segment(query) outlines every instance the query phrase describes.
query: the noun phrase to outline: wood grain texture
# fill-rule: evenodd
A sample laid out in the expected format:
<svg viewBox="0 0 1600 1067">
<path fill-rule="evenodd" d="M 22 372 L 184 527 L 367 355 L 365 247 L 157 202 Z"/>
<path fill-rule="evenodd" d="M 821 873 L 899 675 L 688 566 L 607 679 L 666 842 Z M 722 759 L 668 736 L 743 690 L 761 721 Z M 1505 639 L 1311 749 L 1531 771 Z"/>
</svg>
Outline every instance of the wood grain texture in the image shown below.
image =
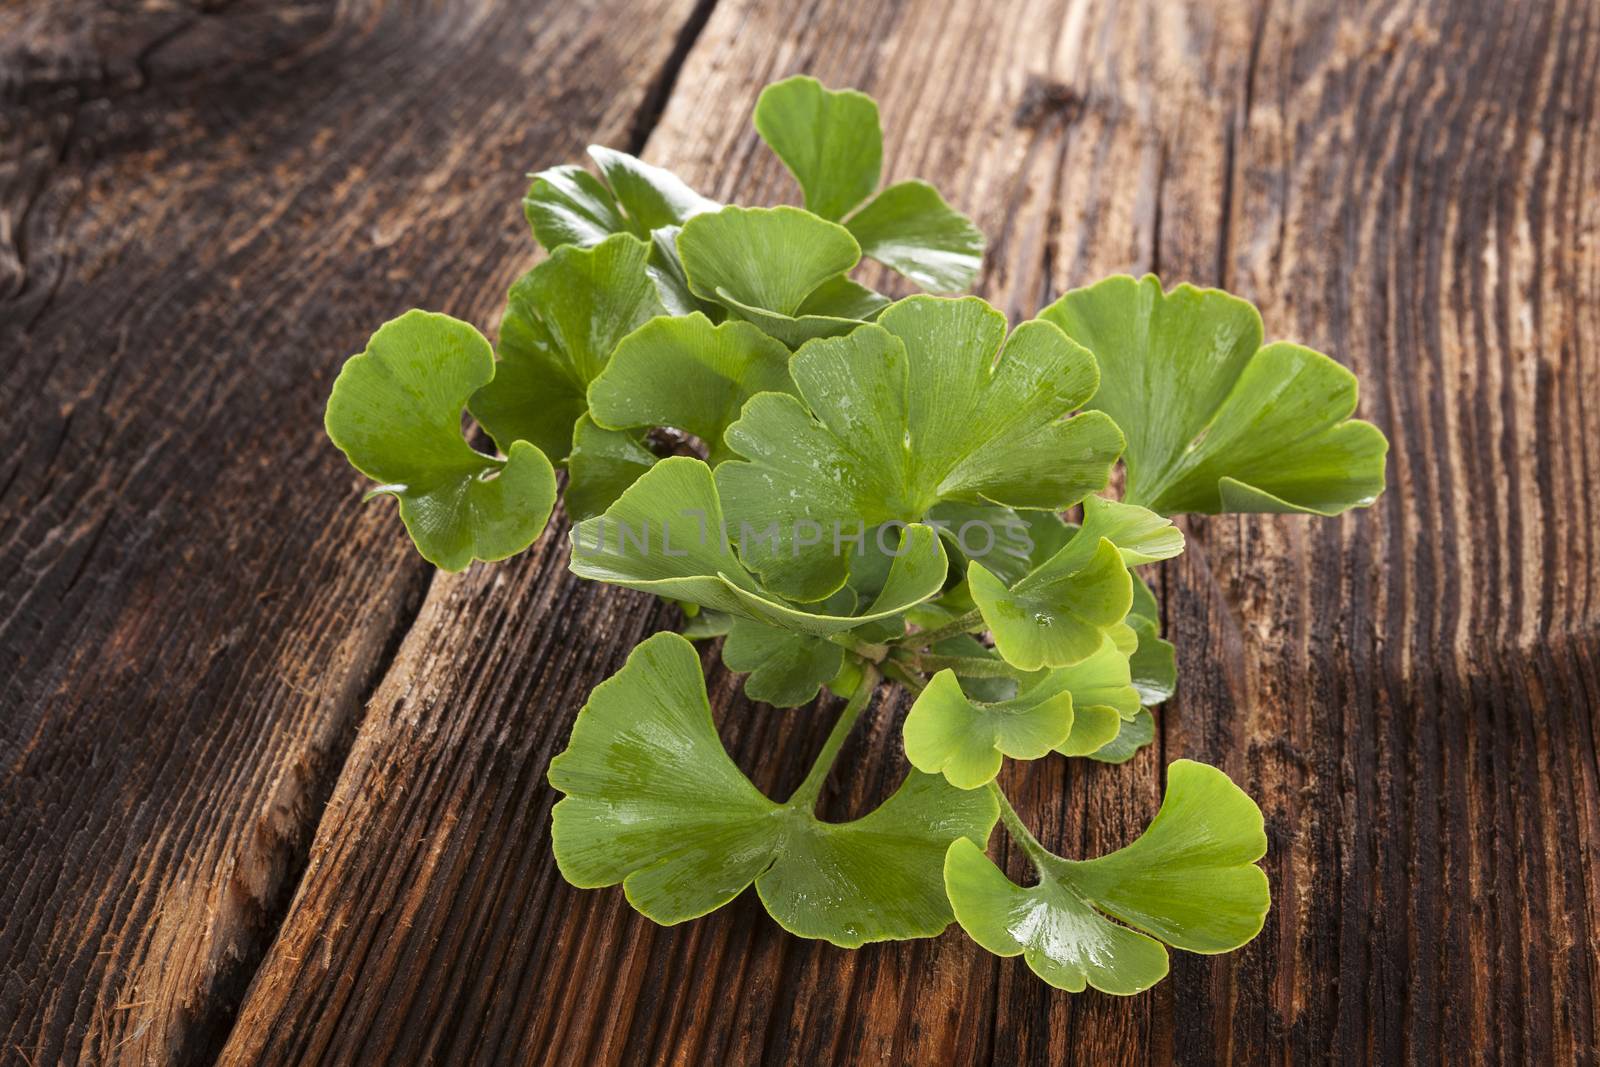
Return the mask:
<svg viewBox="0 0 1600 1067">
<path fill-rule="evenodd" d="M 243 982 L 250 979 L 222 1063 L 1594 1063 L 1600 1060 L 1600 562 L 1593 533 L 1600 466 L 1600 11 L 1591 0 L 1522 3 L 1041 0 L 763 3 L 721 0 L 708 10 L 461 5 L 413 10 L 161 7 L 105 24 L 85 66 L 77 23 L 25 5 L 0 10 L 35 48 L 0 78 L 25 147 L 1 175 L 13 272 L 1 337 L 25 342 L 0 387 L 3 473 L 0 641 L 6 673 L 4 852 L 23 907 L 0 921 L 0 1018 L 30 1061 L 196 1061 L 217 1044 Z M 783 935 L 748 894 L 714 916 L 667 930 L 633 915 L 617 890 L 576 892 L 553 869 L 545 768 L 588 690 L 671 615 L 647 598 L 572 580 L 558 523 L 525 558 L 427 584 L 391 514 L 354 506 L 351 478 L 317 440 L 317 412 L 336 359 L 394 307 L 425 302 L 490 325 L 499 292 L 531 252 L 513 211 L 523 169 L 575 158 L 579 139 L 648 140 L 646 155 L 724 200 L 794 200 L 792 185 L 747 124 L 761 85 L 799 69 L 876 94 L 888 126 L 887 178 L 928 176 L 992 236 L 981 292 L 1019 318 L 1065 289 L 1120 269 L 1231 287 L 1260 303 L 1270 334 L 1322 347 L 1362 376 L 1363 412 L 1391 436 L 1390 492 L 1374 510 L 1334 520 L 1231 518 L 1188 521 L 1190 548 L 1159 580 L 1182 679 L 1155 746 L 1121 769 L 1048 760 L 1008 770 L 1006 786 L 1047 844 L 1070 856 L 1117 848 L 1155 813 L 1166 762 L 1184 755 L 1220 764 L 1263 804 L 1275 905 L 1261 939 L 1223 958 L 1176 954 L 1170 980 L 1134 999 L 1058 993 L 951 932 L 933 940 L 845 951 Z M 717 668 L 712 693 L 730 750 L 770 793 L 796 785 L 832 716 L 749 705 Z M 865 810 L 900 778 L 899 704 L 864 719 L 823 802 L 835 818 Z M 236 39 L 255 67 L 208 67 Z"/>
<path fill-rule="evenodd" d="M 585 138 L 625 139 L 664 72 L 692 3 L 568 5 L 240 3 L 0 5 L 0 578 L 0 1063 L 201 1062 L 213 1056 L 303 869 L 315 821 L 347 753 L 362 706 L 427 587 L 427 574 L 383 510 L 355 507 L 360 481 L 321 436 L 321 409 L 340 355 L 359 349 L 374 325 L 416 303 L 483 321 L 529 255 L 517 202 L 530 162 L 580 151 Z M 625 38 L 604 31 L 626 10 L 640 32 Z"/>
</svg>

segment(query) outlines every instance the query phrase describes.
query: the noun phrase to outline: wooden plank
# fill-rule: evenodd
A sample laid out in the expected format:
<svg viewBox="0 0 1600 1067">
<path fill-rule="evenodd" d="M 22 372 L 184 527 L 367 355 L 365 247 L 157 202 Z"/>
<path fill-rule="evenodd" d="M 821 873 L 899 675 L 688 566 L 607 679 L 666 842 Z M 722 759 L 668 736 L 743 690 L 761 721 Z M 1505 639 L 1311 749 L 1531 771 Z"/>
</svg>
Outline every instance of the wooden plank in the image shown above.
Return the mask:
<svg viewBox="0 0 1600 1067">
<path fill-rule="evenodd" d="M 360 481 L 321 436 L 321 410 L 337 362 L 386 317 L 420 303 L 485 323 L 505 286 L 531 259 L 517 202 L 530 163 L 577 154 L 586 139 L 627 140 L 673 69 L 679 33 L 696 18 L 692 0 L 581 5 L 465 3 L 413 12 L 400 5 L 239 4 L 8 4 L 0 9 L 0 483 L 0 900 L 0 1063 L 200 1062 L 213 1053 L 288 901 L 365 700 L 424 595 L 428 578 L 387 508 L 356 506 Z"/>
<path fill-rule="evenodd" d="M 1596 967 L 1595 558 L 1591 537 L 1595 319 L 1594 12 L 1578 4 L 1525 14 L 1490 7 L 1323 9 L 1069 5 L 911 8 L 868 24 L 852 5 L 820 7 L 804 25 L 724 4 L 694 52 L 651 150 L 720 195 L 755 198 L 780 185 L 741 121 L 759 83 L 800 66 L 883 97 L 898 169 L 933 174 L 999 238 L 985 290 L 1014 311 L 1110 270 L 1158 267 L 1169 280 L 1226 281 L 1262 302 L 1271 333 L 1318 343 L 1358 369 L 1368 384 L 1365 408 L 1395 439 L 1395 489 L 1378 511 L 1321 525 L 1294 518 L 1194 521 L 1191 551 L 1163 583 L 1183 658 L 1184 692 L 1163 715 L 1162 745 L 1126 770 L 1033 765 L 1011 779 L 1061 850 L 1089 852 L 1125 841 L 1155 808 L 1160 763 L 1182 754 L 1214 759 L 1240 777 L 1268 810 L 1277 907 L 1262 940 L 1217 961 L 1179 955 L 1172 980 L 1141 998 L 1070 997 L 1040 988 L 1016 962 L 993 963 L 959 937 L 845 953 L 779 935 L 748 900 L 687 927 L 662 931 L 630 915 L 615 894 L 572 894 L 550 870 L 545 833 L 550 795 L 537 778 L 587 685 L 662 617 L 639 600 L 624 622 L 588 589 L 563 602 L 572 638 L 542 636 L 530 612 L 556 575 L 549 551 L 502 579 L 480 574 L 444 587 L 391 674 L 338 795 L 354 803 L 436 766 L 451 769 L 404 813 L 339 812 L 251 1000 L 228 1059 L 273 1061 L 380 1040 L 403 1052 L 584 1062 L 1149 1062 L 1288 1059 L 1592 1062 Z M 732 748 L 781 790 L 822 727 L 741 706 L 719 682 Z M 852 747 L 867 761 L 832 801 L 840 814 L 869 804 L 897 774 L 892 712 Z M 518 604 L 512 644 L 541 643 L 532 658 L 449 650 L 505 617 Z M 462 831 L 462 820 L 488 799 L 503 825 Z M 551 656 L 546 646 L 589 634 L 607 641 Z M 406 1006 L 427 1004 L 428 1027 L 407 1026 Z M 423 866 L 447 849 L 449 879 Z M 515 791 L 493 772 L 515 767 Z"/>
<path fill-rule="evenodd" d="M 1116 846 L 1154 811 L 1162 763 L 1181 754 L 1209 758 L 1237 775 L 1268 811 L 1276 907 L 1264 936 L 1242 953 L 1213 960 L 1178 955 L 1171 980 L 1140 998 L 1071 997 L 1042 988 L 1016 961 L 994 962 L 953 933 L 934 941 L 845 952 L 783 936 L 748 898 L 709 919 L 663 931 L 630 914 L 617 892 L 574 893 L 549 862 L 546 765 L 588 688 L 666 616 L 644 599 L 571 582 L 556 532 L 517 564 L 437 581 L 366 716 L 317 834 L 308 871 L 225 1050 L 227 1062 L 309 1062 L 367 1057 L 595 1062 L 1176 1062 L 1304 1060 L 1592 1062 L 1595 1058 L 1600 794 L 1594 737 L 1600 682 L 1593 533 L 1596 384 L 1596 13 L 1591 5 L 1253 4 L 909 3 L 888 9 L 823 0 L 803 13 L 723 0 L 692 53 L 649 150 L 715 195 L 758 201 L 788 189 L 744 122 L 759 85 L 798 68 L 869 89 L 883 100 L 895 176 L 930 175 L 999 239 L 983 289 L 1015 314 L 1108 270 L 1159 268 L 1168 281 L 1227 282 L 1261 302 L 1271 333 L 1317 343 L 1360 371 L 1365 409 L 1394 439 L 1393 492 L 1375 512 L 1322 524 L 1292 518 L 1193 521 L 1190 552 L 1163 580 L 1185 688 L 1163 715 L 1162 744 L 1125 770 L 1038 763 L 1010 777 L 1049 842 L 1069 854 Z M 713 677 L 732 751 L 774 792 L 796 782 L 825 717 L 747 708 L 721 673 Z M 870 805 L 899 775 L 895 709 L 883 710 L 851 745 L 829 809 L 841 815 Z M 393 530 L 363 526 L 369 557 L 393 548 Z M 487 313 L 481 273 L 453 299 Z"/>
<path fill-rule="evenodd" d="M 1177 1005 L 1176 1030 L 1220 1035 L 1237 1055 L 1266 1045 L 1299 1062 L 1338 1052 L 1382 1062 L 1595 1063 L 1600 966 L 1600 793 L 1594 736 L 1600 700 L 1600 572 L 1592 525 L 1600 460 L 1597 255 L 1600 12 L 1589 2 L 1519 5 L 1407 2 L 1356 10 L 1334 3 L 1264 6 L 1256 67 L 1235 134 L 1236 175 L 1223 259 L 1229 282 L 1259 302 L 1270 330 L 1334 352 L 1362 376 L 1365 409 L 1391 436 L 1390 492 L 1373 514 L 1325 524 L 1249 519 L 1196 523 L 1203 549 L 1178 565 L 1172 602 L 1187 689 L 1166 722 L 1169 741 L 1223 760 L 1263 800 L 1274 845 L 1268 866 L 1279 902 L 1262 939 L 1245 951 L 1237 980 Z"/>
</svg>

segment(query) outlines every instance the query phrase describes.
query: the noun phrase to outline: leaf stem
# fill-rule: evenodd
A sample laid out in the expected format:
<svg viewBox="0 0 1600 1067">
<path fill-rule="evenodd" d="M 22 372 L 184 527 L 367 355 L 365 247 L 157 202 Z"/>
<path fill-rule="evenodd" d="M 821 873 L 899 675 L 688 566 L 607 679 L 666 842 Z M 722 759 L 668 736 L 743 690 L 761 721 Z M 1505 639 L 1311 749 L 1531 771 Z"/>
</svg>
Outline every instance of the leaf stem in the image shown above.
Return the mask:
<svg viewBox="0 0 1600 1067">
<path fill-rule="evenodd" d="M 936 672 L 942 669 L 951 669 L 958 675 L 971 678 L 1021 678 L 1025 673 L 1002 660 L 977 656 L 949 656 L 925 654 L 913 654 L 900 660 L 923 672 Z"/>
<path fill-rule="evenodd" d="M 1001 819 L 1005 826 L 1009 835 L 1026 853 L 1035 868 L 1042 876 L 1045 872 L 1045 861 L 1051 855 L 1025 825 L 1000 787 L 997 780 L 991 780 L 988 785 L 989 790 L 998 802 Z"/>
<path fill-rule="evenodd" d="M 882 665 L 885 676 L 904 684 L 915 693 L 920 693 L 926 688 L 927 680 L 924 676 L 896 660 L 890 660 Z"/>
<path fill-rule="evenodd" d="M 874 664 L 869 663 L 865 667 L 860 681 L 851 695 L 806 777 L 786 803 L 787 806 L 810 811 L 814 809 L 822 787 L 845 740 L 870 702 L 879 680 L 879 672 Z"/>
<path fill-rule="evenodd" d="M 974 609 L 937 628 L 912 634 L 907 638 L 905 647 L 926 648 L 952 637 L 971 631 L 982 622 L 981 611 Z"/>
<path fill-rule="evenodd" d="M 865 660 L 874 664 L 881 663 L 889 653 L 889 646 L 884 644 L 875 644 L 861 641 L 847 632 L 832 634 L 829 639 L 834 643 L 838 644 Z"/>
</svg>

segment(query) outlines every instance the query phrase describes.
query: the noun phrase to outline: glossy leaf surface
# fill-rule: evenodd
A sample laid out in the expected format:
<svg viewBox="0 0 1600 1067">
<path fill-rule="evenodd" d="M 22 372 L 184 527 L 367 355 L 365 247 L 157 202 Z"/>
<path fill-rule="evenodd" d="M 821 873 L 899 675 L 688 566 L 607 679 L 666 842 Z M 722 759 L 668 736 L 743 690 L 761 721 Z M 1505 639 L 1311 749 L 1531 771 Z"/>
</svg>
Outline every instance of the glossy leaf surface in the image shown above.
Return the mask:
<svg viewBox="0 0 1600 1067">
<path fill-rule="evenodd" d="M 1025 846 L 1040 875 L 1036 886 L 1018 887 L 969 839 L 952 843 L 945 864 L 946 888 L 959 923 L 981 946 L 1001 956 L 1023 955 L 1032 970 L 1051 985 L 1075 992 L 1090 986 L 1112 994 L 1129 995 L 1151 987 L 1168 973 L 1166 945 L 1202 953 L 1226 952 L 1250 941 L 1261 929 L 1269 903 L 1268 880 L 1256 863 L 1266 852 L 1267 842 L 1259 809 L 1222 771 L 1183 759 L 1169 767 L 1167 792 L 1158 814 L 1142 836 L 1127 847 L 1092 861 L 1069 861 L 1046 852 L 1030 837 Z"/>
<path fill-rule="evenodd" d="M 691 290 L 703 298 L 788 316 L 798 314 L 805 300 L 826 283 L 855 266 L 861 256 L 858 244 L 845 228 L 793 207 L 751 208 L 732 206 L 694 218 L 681 229 L 676 242 Z"/>
<path fill-rule="evenodd" d="M 949 293 L 965 290 L 974 282 L 981 268 L 985 243 L 984 236 L 966 216 L 951 208 L 932 185 L 921 181 L 905 181 L 887 187 L 845 223 L 861 247 L 862 254 L 882 262 L 930 292 Z"/>
<path fill-rule="evenodd" d="M 983 704 L 968 698 L 952 670 L 940 670 L 917 697 L 904 724 L 904 744 L 908 760 L 916 769 L 932 774 L 942 773 L 952 786 L 966 790 L 985 785 L 997 775 L 1004 756 L 1027 760 L 1038 759 L 1068 739 L 1074 724 L 1073 696 L 1065 687 L 1054 683 L 1042 684 L 1012 699 Z"/>
<path fill-rule="evenodd" d="M 680 224 L 695 214 L 716 209 L 719 205 L 699 195 L 673 173 L 646 163 L 626 153 L 599 146 L 590 146 L 588 152 L 600 168 L 604 181 L 576 164 L 555 167 L 536 174 L 523 202 L 524 212 L 540 244 L 550 252 L 567 244 L 588 248 L 622 232 L 647 240 L 654 229 Z"/>
<path fill-rule="evenodd" d="M 707 445 L 712 466 L 729 456 L 722 439 L 726 427 L 737 419 L 744 403 L 757 392 L 792 392 L 788 369 L 789 349 L 746 322 L 731 321 L 715 326 L 701 313 L 686 316 L 655 318 L 620 340 L 608 363 L 588 388 L 591 417 L 601 426 L 618 429 L 668 425 L 695 435 Z"/>
<path fill-rule="evenodd" d="M 1064 555 L 1059 554 L 1009 588 L 979 564 L 972 564 L 967 573 L 971 594 L 994 638 L 995 646 L 1006 661 L 1024 670 L 1068 666 L 1086 659 L 1101 648 L 1112 628 L 1125 620 L 1132 602 L 1132 579 L 1117 548 L 1110 540 L 1102 538 L 1086 565 L 1074 571 L 1056 564 Z"/>
</svg>

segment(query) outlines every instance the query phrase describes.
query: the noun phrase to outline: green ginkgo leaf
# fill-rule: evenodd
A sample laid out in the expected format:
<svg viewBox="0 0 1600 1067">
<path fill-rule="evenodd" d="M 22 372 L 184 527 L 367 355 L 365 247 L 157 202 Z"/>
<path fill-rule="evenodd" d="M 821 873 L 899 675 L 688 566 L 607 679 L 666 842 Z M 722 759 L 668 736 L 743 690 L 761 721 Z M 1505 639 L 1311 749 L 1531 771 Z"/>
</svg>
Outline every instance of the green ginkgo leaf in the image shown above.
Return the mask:
<svg viewBox="0 0 1600 1067">
<path fill-rule="evenodd" d="M 702 300 L 715 301 L 793 348 L 811 338 L 846 334 L 860 322 L 839 312 L 864 309 L 862 290 L 842 276 L 859 262 L 860 249 L 848 229 L 794 207 L 750 208 L 732 206 L 697 216 L 683 226 L 676 244 L 691 292 Z"/>
<path fill-rule="evenodd" d="M 726 427 L 737 419 L 744 403 L 758 392 L 792 392 L 788 348 L 748 323 L 731 321 L 715 326 L 701 313 L 686 316 L 655 318 L 621 340 L 607 365 L 588 387 L 589 413 L 599 425 L 615 429 L 668 426 L 691 433 L 705 442 L 712 466 L 729 457 L 722 438 Z"/>
<path fill-rule="evenodd" d="M 723 463 L 715 472 L 731 522 L 776 523 L 782 532 L 815 525 L 825 531 L 920 521 L 940 502 L 992 503 L 1039 509 L 1066 507 L 1105 485 L 1122 440 L 1116 426 L 1100 412 L 1068 416 L 1094 392 L 1099 378 L 1092 357 L 1047 323 L 1025 324 L 1006 339 L 1004 315 L 976 298 L 913 297 L 886 308 L 878 320 L 840 338 L 811 341 L 795 354 L 789 368 L 801 397 L 757 394 L 725 435 L 727 445 L 746 460 Z M 803 601 L 821 599 L 842 584 L 846 560 L 833 554 L 768 550 L 746 545 L 741 556 L 770 586 Z"/>
<path fill-rule="evenodd" d="M 696 297 L 689 289 L 687 275 L 677 249 L 677 237 L 681 230 L 680 226 L 663 226 L 651 232 L 652 249 L 648 269 L 667 313 L 674 316 L 687 315 L 698 311 L 714 322 L 722 322 L 726 316 L 726 310 L 721 304 Z"/>
<path fill-rule="evenodd" d="M 923 181 L 904 181 L 887 187 L 844 224 L 860 245 L 862 254 L 882 262 L 930 292 L 960 292 L 971 285 L 982 266 L 985 238 L 969 218 L 950 207 L 934 187 Z"/>
<path fill-rule="evenodd" d="M 958 671 L 939 671 L 915 701 L 904 725 L 905 750 L 912 765 L 928 773 L 944 773 L 951 784 L 964 789 L 976 788 L 995 778 L 1003 756 L 1025 760 L 1038 759 L 1053 750 L 1069 757 L 1092 755 L 1116 738 L 1125 720 L 1134 718 L 1140 710 L 1138 694 L 1131 684 L 1128 654 L 1108 635 L 1097 651 L 1073 666 L 1039 671 L 1023 679 L 1019 688 L 1014 680 L 986 677 L 958 678 Z M 932 651 L 945 655 L 994 660 L 999 657 L 967 634 L 941 641 Z"/>
<path fill-rule="evenodd" d="M 874 193 L 882 171 L 882 134 L 877 107 L 871 98 L 853 90 L 829 91 L 813 78 L 797 76 L 767 87 L 759 98 L 754 118 L 757 130 L 801 185 L 807 209 L 826 219 L 843 222 L 859 242 L 863 253 L 894 269 L 926 290 L 953 293 L 969 287 L 981 267 L 985 238 L 967 217 L 952 209 L 929 183 L 914 180 L 897 183 L 881 191 L 846 220 L 845 216 Z"/>
<path fill-rule="evenodd" d="M 942 502 L 929 510 L 925 520 L 938 529 L 953 557 L 981 564 L 993 574 L 1007 582 L 1019 579 L 1035 566 L 1038 544 L 1033 535 L 1037 516 L 1047 517 L 1060 527 L 1059 519 L 1049 512 L 1020 512 L 1000 505 Z"/>
<path fill-rule="evenodd" d="M 1072 571 L 1056 563 L 1072 546 L 1009 587 L 978 564 L 970 565 L 967 578 L 971 594 L 994 638 L 996 648 L 1006 661 L 1025 671 L 1076 664 L 1098 651 L 1112 632 L 1127 617 L 1132 601 L 1132 580 L 1116 544 L 1102 537 L 1093 555 L 1082 567 Z"/>
<path fill-rule="evenodd" d="M 815 79 L 802 74 L 767 86 L 759 96 L 753 117 L 757 131 L 794 176 L 803 191 L 806 208 L 825 219 L 838 220 L 872 194 L 880 180 L 882 165 L 882 134 L 877 106 L 871 97 L 854 90 L 829 91 Z"/>
<path fill-rule="evenodd" d="M 1147 707 L 1160 704 L 1171 698 L 1176 689 L 1176 661 L 1174 645 L 1160 638 L 1157 623 L 1138 614 L 1130 614 L 1127 621 L 1138 637 L 1137 649 L 1130 659 L 1132 683 L 1139 695 L 1141 704 Z"/>
<path fill-rule="evenodd" d="M 1116 545 L 1126 565 L 1131 568 L 1175 557 L 1181 553 L 1185 543 L 1183 535 L 1170 520 L 1146 508 L 1091 495 L 1083 501 L 1083 520 L 1066 544 L 1050 561 L 1051 568 L 1061 572 L 1070 572 L 1079 569 L 1092 557 L 1101 539 L 1108 539 Z"/>
<path fill-rule="evenodd" d="M 569 244 L 588 248 L 614 234 L 635 232 L 624 217 L 611 191 L 597 178 L 581 166 L 568 164 L 550 168 L 535 175 L 523 202 L 524 214 L 540 245 L 550 251 Z"/>
<path fill-rule="evenodd" d="M 907 760 L 917 769 L 930 774 L 942 773 L 952 786 L 966 790 L 983 786 L 997 775 L 1004 756 L 1025 760 L 1037 759 L 1065 742 L 1074 729 L 1073 694 L 1051 679 L 1012 699 L 982 704 L 968 698 L 952 670 L 940 670 L 917 697 L 902 729 Z"/>
<path fill-rule="evenodd" d="M 891 302 L 889 298 L 843 275 L 837 275 L 825 281 L 808 295 L 795 313 L 802 318 L 809 316 L 845 320 L 853 324 L 874 320 Z"/>
<path fill-rule="evenodd" d="M 1091 708 L 1100 709 L 1120 720 L 1131 720 L 1141 707 L 1139 691 L 1133 683 L 1129 652 L 1118 643 L 1116 632 L 1107 635 L 1098 649 L 1073 665 L 1051 668 L 1045 676 L 1073 695 L 1075 706 L 1082 717 Z M 1108 736 L 1115 733 L 1115 724 L 1108 727 Z M 1083 754 L 1077 750 L 1065 754 Z"/>
<path fill-rule="evenodd" d="M 422 556 L 444 570 L 462 570 L 474 560 L 499 560 L 526 549 L 542 533 L 554 503 L 557 488 L 550 461 L 535 445 L 512 442 L 504 460 L 475 451 L 462 436 L 462 413 L 469 397 L 495 376 L 492 346 L 472 326 L 443 315 L 412 310 L 378 329 L 363 352 L 349 359 L 336 380 L 325 412 L 326 433 L 358 470 L 382 484 L 372 492 L 396 496 L 404 524 Z"/>
<path fill-rule="evenodd" d="M 799 632 L 825 636 L 895 616 L 938 594 L 947 574 L 947 559 L 936 532 L 923 524 L 905 527 L 896 545 L 892 565 L 875 599 L 861 614 L 833 615 L 822 605 L 798 606 L 768 591 L 741 563 L 732 546 L 755 532 L 729 522 L 708 466 L 697 458 L 671 457 L 656 464 L 603 514 L 578 524 L 572 532 L 572 571 L 582 577 L 636 589 Z"/>
<path fill-rule="evenodd" d="M 1149 709 L 1141 708 L 1131 720 L 1121 722 L 1118 735 L 1088 755 L 1091 759 L 1112 764 L 1126 763 L 1141 749 L 1153 742 L 1155 734 L 1155 726 L 1153 717 Z"/>
<path fill-rule="evenodd" d="M 814 700 L 821 688 L 835 678 L 843 667 L 844 651 L 842 646 L 826 638 L 797 632 L 748 619 L 733 619 L 722 648 L 722 662 L 732 671 L 747 674 L 743 689 L 749 698 L 779 707 L 798 707 Z M 830 611 L 848 613 L 855 598 L 846 590 L 841 590 L 851 602 L 850 606 L 830 605 Z"/>
<path fill-rule="evenodd" d="M 1169 970 L 1165 945 L 1209 955 L 1238 948 L 1260 933 L 1270 900 L 1266 874 L 1255 864 L 1267 851 L 1261 811 L 1221 770 L 1182 759 L 1169 767 L 1167 792 L 1158 814 L 1142 836 L 1127 847 L 1092 861 L 1070 861 L 1050 854 L 1007 813 L 1007 825 L 1019 836 L 1040 877 L 1036 885 L 1025 888 L 1012 883 L 972 840 L 957 840 L 950 846 L 944 868 L 946 888 L 958 922 L 975 941 L 998 956 L 1022 955 L 1033 972 L 1053 986 L 1075 992 L 1090 986 L 1110 994 L 1131 995 L 1155 985 Z"/>
<path fill-rule="evenodd" d="M 552 252 L 567 244 L 588 248 L 622 232 L 647 240 L 653 231 L 664 226 L 679 225 L 695 214 L 718 209 L 719 205 L 695 192 L 673 173 L 646 163 L 624 152 L 592 145 L 587 149 L 601 170 L 603 181 L 576 164 L 554 167 L 535 175 L 523 202 L 524 212 L 541 246 Z"/>
<path fill-rule="evenodd" d="M 753 882 L 771 917 L 791 932 L 852 948 L 871 941 L 936 936 L 952 919 L 939 876 L 949 844 L 956 839 L 985 840 L 998 812 L 988 793 L 954 791 L 939 778 L 913 772 L 883 806 L 846 824 L 821 822 L 814 814 L 815 795 L 804 788 L 785 805 L 771 801 L 754 787 L 729 757 L 715 730 L 698 656 L 687 639 L 663 632 L 638 645 L 621 671 L 597 687 L 577 718 L 568 747 L 551 761 L 549 780 L 565 796 L 554 808 L 552 838 L 558 866 L 568 882 L 587 889 L 621 883 L 632 907 L 658 923 L 671 924 L 701 916 L 730 901 Z"/>
<path fill-rule="evenodd" d="M 649 164 L 627 153 L 597 145 L 590 145 L 588 150 L 626 216 L 635 235 L 642 237 L 662 227 L 682 224 L 695 215 L 720 209 L 721 205 L 697 193 L 672 172 Z"/>
<path fill-rule="evenodd" d="M 573 431 L 571 451 L 567 461 L 569 479 L 563 498 L 564 507 L 569 518 L 576 522 L 601 514 L 616 501 L 624 491 L 660 459 L 646 446 L 643 431 L 608 429 L 597 425 L 587 413 L 580 418 Z"/>
<path fill-rule="evenodd" d="M 620 339 L 664 310 L 646 269 L 649 247 L 635 237 L 621 233 L 587 249 L 571 245 L 560 248 L 512 285 L 500 335 L 500 362 L 497 375 L 471 398 L 469 409 L 504 452 L 516 441 L 531 441 L 555 461 L 565 460 L 572 448 L 575 424 L 587 412 L 587 387 L 603 369 Z"/>
<path fill-rule="evenodd" d="M 1387 441 L 1375 425 L 1349 417 L 1357 405 L 1357 381 L 1350 372 L 1326 356 L 1295 344 L 1275 343 L 1262 348 L 1263 326 L 1254 306 L 1225 292 L 1182 285 L 1164 294 L 1157 278 L 1117 276 L 1069 293 L 1040 313 L 1096 354 L 1104 379 L 1092 406 L 1110 414 L 1128 435 L 1125 499 L 1160 512 L 1309 512 L 1328 515 L 1371 504 L 1383 489 Z"/>
</svg>

